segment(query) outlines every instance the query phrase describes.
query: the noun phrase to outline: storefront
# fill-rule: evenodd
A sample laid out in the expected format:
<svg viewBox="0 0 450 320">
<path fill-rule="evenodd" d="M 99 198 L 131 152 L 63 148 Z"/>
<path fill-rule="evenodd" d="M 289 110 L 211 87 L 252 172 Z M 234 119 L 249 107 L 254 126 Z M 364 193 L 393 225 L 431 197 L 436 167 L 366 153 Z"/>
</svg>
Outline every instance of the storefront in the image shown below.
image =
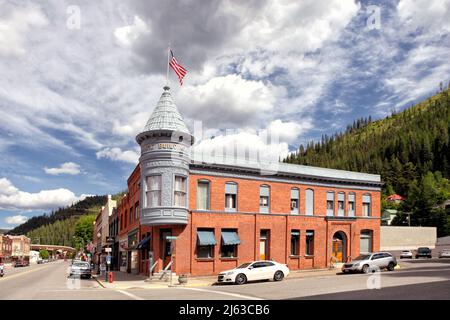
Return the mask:
<svg viewBox="0 0 450 320">
<path fill-rule="evenodd" d="M 119 238 L 119 271 L 124 272 L 128 271 L 127 270 L 127 266 L 128 258 L 127 260 L 128 250 L 128 238 L 129 237 L 125 236 L 121 238 Z"/>
<path fill-rule="evenodd" d="M 138 244 L 138 229 L 134 230 L 128 234 L 128 256 L 127 271 L 128 273 L 137 274 L 139 273 L 139 258 L 137 246 Z"/>
</svg>

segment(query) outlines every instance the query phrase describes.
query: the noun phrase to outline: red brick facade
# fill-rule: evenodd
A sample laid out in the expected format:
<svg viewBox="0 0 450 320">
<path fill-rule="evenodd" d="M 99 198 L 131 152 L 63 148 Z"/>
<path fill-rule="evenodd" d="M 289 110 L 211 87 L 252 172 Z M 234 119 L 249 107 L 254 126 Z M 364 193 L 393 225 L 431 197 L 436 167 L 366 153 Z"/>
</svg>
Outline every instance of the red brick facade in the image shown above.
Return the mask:
<svg viewBox="0 0 450 320">
<path fill-rule="evenodd" d="M 178 236 L 173 253 L 175 272 L 196 275 L 212 275 L 224 270 L 233 268 L 242 263 L 259 259 L 261 230 L 267 230 L 269 235 L 266 244 L 268 249 L 266 259 L 272 259 L 281 263 L 285 263 L 292 269 L 326 268 L 331 264 L 334 234 L 339 232 L 344 236 L 343 260 L 359 255 L 361 230 L 371 231 L 371 247 L 373 252 L 379 250 L 380 220 L 380 191 L 376 188 L 360 185 L 353 188 L 342 188 L 336 183 L 329 186 L 295 183 L 295 180 L 277 181 L 270 175 L 264 182 L 251 176 L 238 178 L 225 177 L 223 171 L 219 176 L 191 174 L 189 178 L 189 199 L 190 217 L 187 225 L 147 226 L 139 226 L 139 219 L 132 218 L 131 225 L 129 215 L 140 201 L 139 165 L 128 179 L 129 193 L 118 206 L 119 224 L 119 236 L 124 237 L 131 231 L 139 227 L 138 236 L 139 241 L 151 234 L 150 247 L 158 264 L 156 272 L 168 263 L 163 261 L 163 241 L 160 232 L 170 230 L 172 236 Z M 213 231 L 216 241 L 212 258 L 197 258 L 197 231 L 200 227 Z M 236 258 L 221 258 L 221 229 L 235 229 L 240 239 Z M 199 180 L 209 180 L 210 196 L 210 210 L 197 210 L 197 186 Z M 233 182 L 237 184 L 237 208 L 235 213 L 225 212 L 225 182 Z M 260 187 L 263 184 L 270 186 L 270 213 L 259 213 Z M 305 189 L 312 189 L 314 193 L 314 215 L 305 215 Z M 147 249 L 139 251 L 139 273 L 148 274 L 149 264 Z M 291 214 L 291 188 L 298 188 L 300 197 L 299 214 Z M 326 217 L 328 191 L 335 191 L 334 217 Z M 345 217 L 337 217 L 338 192 L 345 192 Z M 292 230 L 299 231 L 298 254 L 291 257 L 291 234 Z M 362 194 L 371 196 L 371 216 L 363 216 Z M 355 217 L 347 217 L 349 192 L 355 193 Z M 314 231 L 313 244 L 313 252 L 310 256 L 306 254 L 306 233 Z"/>
</svg>

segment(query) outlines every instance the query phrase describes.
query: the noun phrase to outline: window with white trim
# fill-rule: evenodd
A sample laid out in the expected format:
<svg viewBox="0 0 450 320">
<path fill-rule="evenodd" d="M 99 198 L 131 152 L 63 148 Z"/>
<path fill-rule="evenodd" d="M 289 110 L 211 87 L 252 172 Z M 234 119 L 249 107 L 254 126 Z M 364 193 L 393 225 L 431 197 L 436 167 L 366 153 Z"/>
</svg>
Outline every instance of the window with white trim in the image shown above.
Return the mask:
<svg viewBox="0 0 450 320">
<path fill-rule="evenodd" d="M 314 213 L 314 191 L 311 189 L 306 189 L 305 194 L 305 214 L 308 215 L 313 215 Z"/>
<path fill-rule="evenodd" d="M 151 175 L 153 176 L 148 176 L 146 179 L 146 207 L 156 207 L 161 206 L 161 175 Z"/>
<path fill-rule="evenodd" d="M 186 184 L 187 180 L 186 177 L 182 176 L 175 176 L 174 185 L 174 206 L 184 207 L 188 206 L 186 204 Z"/>
<path fill-rule="evenodd" d="M 237 184 L 233 182 L 227 182 L 225 186 L 225 211 L 232 212 L 238 211 L 237 210 Z"/>
<path fill-rule="evenodd" d="M 200 210 L 210 210 L 210 182 L 206 180 L 200 180 L 198 181 L 197 190 L 197 209 Z"/>
<path fill-rule="evenodd" d="M 371 195 L 369 194 L 364 194 L 362 198 L 362 215 L 365 216 L 371 216 Z"/>
</svg>

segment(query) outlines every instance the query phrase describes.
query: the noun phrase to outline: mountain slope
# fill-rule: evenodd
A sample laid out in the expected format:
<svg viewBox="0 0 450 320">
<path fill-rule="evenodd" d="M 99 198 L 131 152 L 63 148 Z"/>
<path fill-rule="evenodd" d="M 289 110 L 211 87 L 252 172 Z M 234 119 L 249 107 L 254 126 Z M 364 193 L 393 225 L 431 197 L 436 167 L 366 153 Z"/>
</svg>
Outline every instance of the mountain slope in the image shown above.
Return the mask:
<svg viewBox="0 0 450 320">
<path fill-rule="evenodd" d="M 380 120 L 360 119 L 347 128 L 345 132 L 336 134 L 331 137 L 323 136 L 321 142 L 310 142 L 305 146 L 301 145 L 297 152 L 288 156 L 285 162 L 347 170 L 380 174 L 384 183 L 383 192 L 382 209 L 389 208 L 396 209 L 400 212 L 393 223 L 399 225 L 416 225 L 437 227 L 438 236 L 444 236 L 450 234 L 450 208 L 445 209 L 441 204 L 450 197 L 450 99 L 449 90 L 445 90 L 408 109 Z M 397 193 L 408 198 L 400 205 L 395 205 L 385 202 L 384 196 Z M 406 213 L 411 213 L 409 222 Z"/>
<path fill-rule="evenodd" d="M 18 226 L 13 229 L 8 231 L 8 234 L 26 234 L 33 230 L 43 226 L 55 223 L 55 222 L 79 216 L 92 214 L 97 215 L 101 207 L 106 204 L 107 196 L 103 195 L 104 196 L 94 196 L 88 197 L 72 205 L 65 208 L 60 208 L 49 215 L 45 214 L 40 216 L 36 216 L 31 218 L 24 223 Z"/>
<path fill-rule="evenodd" d="M 346 132 L 337 134 L 331 137 L 324 136 L 321 142 L 309 143 L 306 147 L 301 145 L 296 153 L 288 157 L 285 162 L 380 174 L 387 187 L 392 187 L 395 192 L 404 195 L 408 193 L 407 182 L 422 177 L 429 171 L 433 172 L 440 171 L 445 178 L 450 178 L 450 146 L 449 142 L 450 130 L 450 92 L 446 90 L 408 109 L 378 121 L 360 120 L 347 128 Z"/>
</svg>

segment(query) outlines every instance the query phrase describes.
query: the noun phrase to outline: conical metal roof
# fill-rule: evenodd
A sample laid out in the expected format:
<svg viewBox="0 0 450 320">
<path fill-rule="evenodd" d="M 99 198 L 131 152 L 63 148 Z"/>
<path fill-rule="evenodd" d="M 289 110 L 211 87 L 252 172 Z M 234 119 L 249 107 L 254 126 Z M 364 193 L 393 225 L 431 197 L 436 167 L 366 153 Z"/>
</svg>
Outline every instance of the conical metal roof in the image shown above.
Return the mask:
<svg viewBox="0 0 450 320">
<path fill-rule="evenodd" d="M 190 133 L 182 117 L 177 108 L 169 91 L 171 89 L 166 85 L 162 94 L 145 127 L 144 132 L 148 131 L 159 130 L 170 130 L 182 132 L 189 134 Z"/>
</svg>

